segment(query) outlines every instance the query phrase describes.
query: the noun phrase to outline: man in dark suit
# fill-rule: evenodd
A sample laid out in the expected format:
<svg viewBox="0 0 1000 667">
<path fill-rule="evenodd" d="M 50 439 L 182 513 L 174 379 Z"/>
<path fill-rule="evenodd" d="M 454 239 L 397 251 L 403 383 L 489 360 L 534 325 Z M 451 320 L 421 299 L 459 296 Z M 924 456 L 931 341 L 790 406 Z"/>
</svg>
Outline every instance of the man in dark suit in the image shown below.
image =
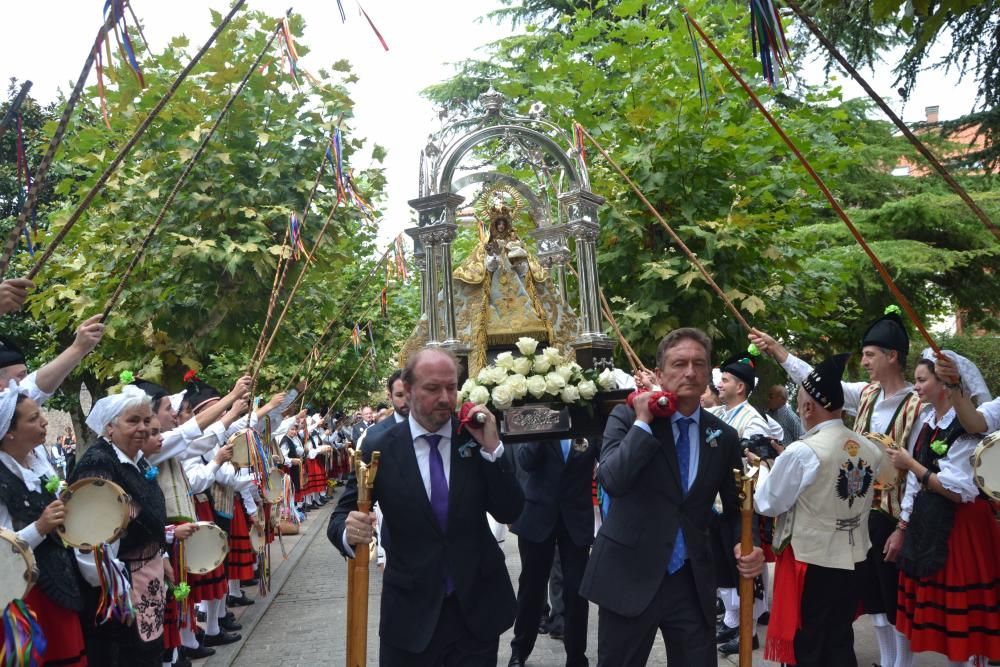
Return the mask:
<svg viewBox="0 0 1000 667">
<path fill-rule="evenodd" d="M 567 667 L 585 667 L 589 664 L 586 657 L 588 602 L 578 591 L 593 540 L 594 521 L 592 483 L 594 467 L 600 447 L 596 440 L 547 440 L 517 445 L 516 456 L 525 496 L 524 510 L 510 529 L 517 535 L 522 568 L 518 586 L 517 611 L 509 667 L 524 667 L 536 641 L 550 572 L 557 546 L 562 569 L 563 593 L 565 606 L 564 641 Z"/>
<path fill-rule="evenodd" d="M 352 441 L 357 447 L 357 444 L 360 440 L 361 436 L 374 422 L 374 414 L 372 408 L 366 405 L 360 410 L 361 419 L 354 424 L 352 428 Z"/>
<path fill-rule="evenodd" d="M 743 469 L 736 431 L 701 408 L 699 400 L 710 378 L 711 340 L 699 329 L 683 328 L 670 332 L 660 343 L 657 354 L 656 383 L 677 396 L 677 410 L 671 418 L 653 419 L 646 392 L 636 397 L 634 410 L 622 404 L 613 410 L 606 426 L 597 477 L 611 500 L 610 509 L 595 540 L 580 592 L 599 606 L 598 666 L 627 667 L 645 665 L 658 628 L 664 636 L 669 664 L 687 667 L 713 667 L 718 663 L 715 644 L 715 573 L 709 539 L 709 527 L 715 495 L 721 494 L 725 520 L 739 537 L 739 502 L 732 469 Z M 752 578 L 764 568 L 763 552 L 756 546 L 750 555 L 737 558 L 740 575 Z"/>
<path fill-rule="evenodd" d="M 378 501 L 393 542 L 383 579 L 380 627 L 380 664 L 384 667 L 495 666 L 500 634 L 512 625 L 515 615 L 515 598 L 503 555 L 487 523 L 487 511 L 500 523 L 514 522 L 523 508 L 523 493 L 503 450 L 492 413 L 480 406 L 473 411 L 485 414 L 485 423 L 470 422 L 475 427 L 460 434 L 454 415 L 458 384 L 458 366 L 452 354 L 440 348 L 425 348 L 410 358 L 401 376 L 410 398 L 410 416 L 404 421 L 365 441 L 361 451 L 367 460 L 373 451 L 381 452 L 380 467 L 374 482 L 373 501 Z M 357 545 L 367 548 L 373 533 L 374 515 L 356 512 L 356 486 L 353 480 L 340 500 L 328 526 L 328 539 L 349 558 Z"/>
<path fill-rule="evenodd" d="M 402 379 L 402 369 L 396 369 L 386 382 L 387 394 L 394 411 L 390 417 L 374 424 L 362 433 L 362 440 L 354 441 L 356 445 L 380 432 L 388 429 L 396 424 L 407 420 L 409 414 L 408 395 Z"/>
</svg>

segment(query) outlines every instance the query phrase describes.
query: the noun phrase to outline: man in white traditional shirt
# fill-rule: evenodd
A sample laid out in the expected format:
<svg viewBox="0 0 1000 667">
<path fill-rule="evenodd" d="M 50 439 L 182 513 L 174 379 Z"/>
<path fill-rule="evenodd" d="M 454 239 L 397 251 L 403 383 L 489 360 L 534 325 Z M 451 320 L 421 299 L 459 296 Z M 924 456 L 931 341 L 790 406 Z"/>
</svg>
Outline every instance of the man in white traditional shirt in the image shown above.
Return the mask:
<svg viewBox="0 0 1000 667">
<path fill-rule="evenodd" d="M 861 365 L 869 374 L 870 382 L 841 382 L 844 398 L 843 411 L 856 415 L 853 429 L 860 433 L 878 433 L 888 435 L 897 445 L 906 446 L 911 431 L 919 416 L 921 401 L 904 375 L 909 344 L 909 338 L 896 306 L 890 306 L 884 315 L 870 325 L 861 339 Z M 874 511 L 867 517 L 871 542 L 862 594 L 863 609 L 871 618 L 880 650 L 880 666 L 896 665 L 896 654 L 908 654 L 908 639 L 894 629 L 899 574 L 894 560 L 902 544 L 903 533 L 896 526 L 905 489 L 905 478 L 899 478 L 895 484 L 885 487 L 877 484 L 874 499 Z M 768 354 L 781 364 L 794 382 L 801 383 L 813 369 L 808 363 L 791 354 L 771 336 L 754 329 L 748 338 L 760 351 Z"/>
<path fill-rule="evenodd" d="M 806 433 L 777 457 L 770 475 L 763 467 L 754 496 L 755 509 L 760 514 L 778 518 L 774 540 L 778 558 L 775 575 L 774 608 L 765 645 L 765 659 L 805 667 L 857 667 L 852 626 L 862 580 L 857 571 L 864 566 L 870 541 L 866 528 L 876 476 L 882 460 L 881 450 L 867 439 L 842 424 L 844 392 L 840 381 L 848 355 L 842 354 L 821 363 L 807 375 L 798 391 L 798 408 Z"/>
</svg>

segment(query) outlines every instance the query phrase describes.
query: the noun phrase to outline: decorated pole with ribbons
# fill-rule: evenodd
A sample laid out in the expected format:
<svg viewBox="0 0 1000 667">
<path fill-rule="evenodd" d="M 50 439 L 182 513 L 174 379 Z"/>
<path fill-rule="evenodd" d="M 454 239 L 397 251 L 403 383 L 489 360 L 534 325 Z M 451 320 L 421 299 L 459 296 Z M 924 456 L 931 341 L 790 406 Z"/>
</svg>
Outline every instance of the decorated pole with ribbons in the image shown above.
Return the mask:
<svg viewBox="0 0 1000 667">
<path fill-rule="evenodd" d="M 0 280 L 4 276 L 17 246 L 31 212 L 34 208 L 48 170 L 62 141 L 76 105 L 80 98 L 96 58 L 95 49 L 91 48 L 77 81 L 66 102 L 61 116 L 48 147 L 36 171 L 35 183 L 29 190 L 26 200 L 10 233 L 0 261 Z M 108 15 L 98 33 L 94 44 L 100 43 L 101 39 L 114 24 L 114 16 Z"/>
<path fill-rule="evenodd" d="M 935 353 L 940 353 L 940 349 L 905 296 L 898 288 L 887 270 L 829 189 L 807 159 L 764 105 L 748 84 L 732 64 L 721 52 L 695 19 L 691 17 L 687 9 L 682 6 L 682 12 L 704 42 L 741 86 L 756 107 L 796 157 L 800 163 L 819 188 L 833 210 L 844 223 L 868 257 L 887 287 L 899 303 L 905 313 L 923 338 Z M 747 325 L 741 318 L 741 324 Z"/>
<path fill-rule="evenodd" d="M 281 28 L 279 24 L 245 75 L 219 112 L 212 126 L 204 137 L 175 183 L 154 221 L 126 269 L 112 295 L 107 302 L 101 316 L 101 321 L 106 321 L 121 295 L 134 269 L 143 256 L 157 230 L 174 200 L 220 125 L 223 119 L 243 90 L 277 37 Z"/>
<path fill-rule="evenodd" d="M 178 75 L 174 82 L 161 99 L 118 152 L 63 225 L 59 232 L 52 238 L 27 275 L 30 280 L 35 277 L 89 206 L 119 165 L 130 152 L 163 108 L 176 92 L 180 86 L 247 0 L 237 0 L 230 11 L 223 19 L 209 38 L 188 64 Z M 19 217 L 5 248 L 3 257 L 0 261 L 0 278 L 5 272 L 17 244 L 17 237 L 23 232 L 23 223 L 27 221 L 26 209 L 22 211 L 24 221 Z M 37 172 L 36 177 L 36 186 L 41 180 L 42 172 Z"/>
<path fill-rule="evenodd" d="M 971 210 L 974 215 L 1000 240 L 1000 230 L 978 204 L 972 199 L 968 193 L 954 178 L 946 168 L 930 150 L 910 129 L 885 101 L 847 60 L 835 45 L 803 10 L 795 0 L 783 0 L 809 30 L 849 75 L 857 82 L 907 139 Z"/>
<path fill-rule="evenodd" d="M 19 113 L 25 99 L 33 84 L 31 80 L 26 80 L 17 95 L 11 103 L 7 111 L 0 122 L 0 137 L 2 137 L 15 118 Z"/>
</svg>

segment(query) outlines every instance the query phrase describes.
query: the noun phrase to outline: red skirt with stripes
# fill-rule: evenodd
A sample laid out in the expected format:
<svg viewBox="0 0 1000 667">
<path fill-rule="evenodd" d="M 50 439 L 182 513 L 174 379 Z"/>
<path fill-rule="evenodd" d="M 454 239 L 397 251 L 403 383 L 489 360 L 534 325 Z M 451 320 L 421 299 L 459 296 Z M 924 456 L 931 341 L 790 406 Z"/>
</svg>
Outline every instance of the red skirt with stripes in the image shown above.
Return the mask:
<svg viewBox="0 0 1000 667">
<path fill-rule="evenodd" d="M 229 536 L 229 551 L 226 563 L 226 577 L 230 580 L 248 580 L 254 578 L 253 565 L 256 560 L 256 553 L 252 547 L 249 536 L 249 523 L 241 497 L 237 496 L 235 500 L 233 514 Z"/>
<path fill-rule="evenodd" d="M 317 458 L 306 460 L 307 478 L 307 483 L 305 493 L 324 493 L 326 490 L 326 475 L 322 456 Z"/>
<path fill-rule="evenodd" d="M 214 570 L 205 574 L 188 574 L 188 583 L 191 588 L 189 599 L 193 604 L 205 600 L 212 600 L 223 599 L 228 592 L 226 577 L 226 565 L 224 563 Z M 214 516 L 211 505 L 208 501 L 199 501 L 196 497 L 195 502 L 196 517 L 200 521 L 214 522 Z"/>
<path fill-rule="evenodd" d="M 1000 660 L 1000 529 L 986 500 L 979 498 L 971 503 L 962 503 L 956 508 L 953 527 L 948 539 L 948 556 L 943 568 L 929 578 L 913 579 L 900 572 L 896 628 L 909 638 L 914 652 L 932 651 L 943 654 L 953 661 L 964 661 L 973 656 L 985 656 L 991 660 Z"/>
<path fill-rule="evenodd" d="M 86 667 L 88 663 L 80 619 L 77 613 L 56 604 L 38 586 L 34 586 L 23 600 L 35 614 L 47 642 L 42 665 L 56 664 L 69 667 Z"/>
</svg>

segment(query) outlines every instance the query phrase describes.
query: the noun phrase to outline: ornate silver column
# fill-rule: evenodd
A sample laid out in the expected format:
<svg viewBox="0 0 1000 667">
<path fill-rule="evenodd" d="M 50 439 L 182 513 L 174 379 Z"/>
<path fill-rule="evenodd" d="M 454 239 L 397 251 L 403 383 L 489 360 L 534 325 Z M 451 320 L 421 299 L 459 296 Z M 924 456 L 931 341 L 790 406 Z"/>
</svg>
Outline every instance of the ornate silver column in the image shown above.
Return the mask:
<svg viewBox="0 0 1000 667">
<path fill-rule="evenodd" d="M 597 207 L 604 203 L 605 199 L 586 190 L 575 190 L 559 196 L 559 200 L 566 212 L 566 226 L 576 241 L 577 270 L 579 279 L 580 317 L 582 329 L 579 337 L 573 344 L 577 351 L 577 360 L 583 367 L 611 367 L 614 341 L 603 333 L 596 251 L 596 243 L 599 233 L 597 218 Z"/>
<path fill-rule="evenodd" d="M 527 233 L 537 240 L 539 264 L 550 270 L 561 301 L 564 305 L 568 305 L 568 296 L 566 282 L 566 271 L 565 266 L 571 257 L 567 242 L 567 236 L 569 231 L 565 225 L 543 227 L 532 230 Z"/>
<path fill-rule="evenodd" d="M 459 344 L 456 338 L 454 311 L 452 300 L 452 276 L 451 243 L 455 237 L 457 227 L 455 223 L 456 211 L 465 197 L 448 192 L 417 198 L 408 202 L 418 214 L 418 227 L 406 230 L 409 235 L 414 238 L 418 249 L 422 248 L 424 255 L 424 268 L 422 284 L 424 288 L 423 309 L 428 319 L 428 344 L 444 344 L 455 349 Z M 437 295 L 440 288 L 443 296 L 443 310 L 439 312 L 437 304 Z"/>
</svg>

